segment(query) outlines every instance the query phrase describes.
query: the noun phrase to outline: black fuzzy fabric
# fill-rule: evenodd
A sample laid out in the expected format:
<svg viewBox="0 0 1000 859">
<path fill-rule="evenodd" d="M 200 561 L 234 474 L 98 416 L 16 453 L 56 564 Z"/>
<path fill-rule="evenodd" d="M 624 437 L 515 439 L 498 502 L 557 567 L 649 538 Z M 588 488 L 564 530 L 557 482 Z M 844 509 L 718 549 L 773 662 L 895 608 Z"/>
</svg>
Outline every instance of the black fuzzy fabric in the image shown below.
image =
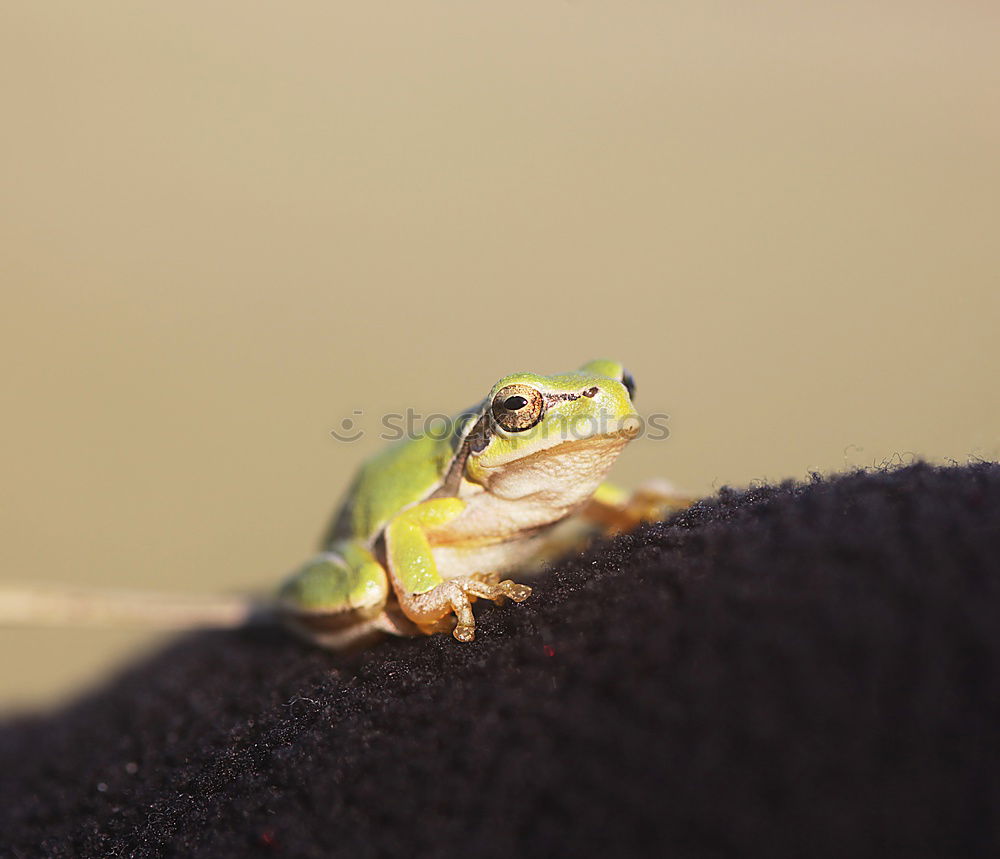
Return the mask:
<svg viewBox="0 0 1000 859">
<path fill-rule="evenodd" d="M 0 732 L 0 843 L 6 856 L 364 857 L 387 856 L 735 856 L 964 857 L 1000 855 L 1000 465 L 944 468 L 925 465 L 721 494 L 672 519 L 594 547 L 546 576 L 523 606 L 478 606 L 478 638 L 469 646 L 445 636 L 385 642 L 351 660 L 307 647 L 273 629 L 190 635 L 65 712 L 6 725 Z"/>
</svg>

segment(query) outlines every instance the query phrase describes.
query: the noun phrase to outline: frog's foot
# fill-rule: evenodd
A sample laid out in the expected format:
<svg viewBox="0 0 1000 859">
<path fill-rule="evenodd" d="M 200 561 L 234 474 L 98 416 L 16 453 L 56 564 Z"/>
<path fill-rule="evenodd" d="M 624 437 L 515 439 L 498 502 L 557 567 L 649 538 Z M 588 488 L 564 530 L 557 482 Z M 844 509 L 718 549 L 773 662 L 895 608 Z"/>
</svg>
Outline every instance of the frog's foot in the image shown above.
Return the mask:
<svg viewBox="0 0 1000 859">
<path fill-rule="evenodd" d="M 666 480 L 652 480 L 641 485 L 630 495 L 615 487 L 603 484 L 586 505 L 584 514 L 587 519 L 602 527 L 606 533 L 612 534 L 630 531 L 646 522 L 659 521 L 694 504 L 698 499 L 694 496 L 678 492 Z"/>
<path fill-rule="evenodd" d="M 430 633 L 441 631 L 443 623 L 448 622 L 447 616 L 453 613 L 457 620 L 451 634 L 458 640 L 464 642 L 471 642 L 475 636 L 475 620 L 471 605 L 476 598 L 489 599 L 499 603 L 506 597 L 520 603 L 532 593 L 530 587 L 507 580 L 499 581 L 497 574 L 477 574 L 443 582 L 424 594 L 410 595 L 400 599 L 405 614 L 424 631 Z"/>
<path fill-rule="evenodd" d="M 523 602 L 532 592 L 531 587 L 509 580 L 500 580 L 500 574 L 495 573 L 476 573 L 463 580 L 465 592 L 472 597 L 492 600 L 496 605 L 502 605 L 507 598 L 515 602 Z"/>
<path fill-rule="evenodd" d="M 678 492 L 670 483 L 660 480 L 652 480 L 639 486 L 628 499 L 624 511 L 626 515 L 638 524 L 642 522 L 659 521 L 674 513 L 679 512 L 689 507 L 698 500 L 695 496 Z"/>
</svg>

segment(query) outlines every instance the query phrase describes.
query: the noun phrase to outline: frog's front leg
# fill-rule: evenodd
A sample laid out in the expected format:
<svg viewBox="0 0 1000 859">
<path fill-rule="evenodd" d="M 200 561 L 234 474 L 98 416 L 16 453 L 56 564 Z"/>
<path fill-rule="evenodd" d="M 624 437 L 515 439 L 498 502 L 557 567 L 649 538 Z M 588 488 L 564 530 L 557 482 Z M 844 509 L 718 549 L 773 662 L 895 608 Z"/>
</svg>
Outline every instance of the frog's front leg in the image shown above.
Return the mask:
<svg viewBox="0 0 1000 859">
<path fill-rule="evenodd" d="M 581 510 L 581 517 L 602 527 L 606 533 L 618 533 L 631 530 L 644 522 L 658 521 L 695 503 L 696 497 L 677 492 L 668 482 L 655 479 L 642 485 L 631 493 L 612 484 L 602 483 Z"/>
<path fill-rule="evenodd" d="M 453 612 L 457 619 L 453 634 L 456 639 L 466 642 L 474 639 L 475 622 L 470 602 L 477 598 L 499 601 L 506 597 L 518 602 L 528 598 L 531 588 L 509 580 L 497 581 L 498 576 L 474 574 L 444 581 L 438 572 L 428 534 L 451 521 L 465 509 L 465 502 L 456 498 L 442 498 L 423 502 L 396 515 L 385 529 L 386 552 L 390 579 L 403 613 L 427 633 L 440 630 L 440 621 Z"/>
</svg>

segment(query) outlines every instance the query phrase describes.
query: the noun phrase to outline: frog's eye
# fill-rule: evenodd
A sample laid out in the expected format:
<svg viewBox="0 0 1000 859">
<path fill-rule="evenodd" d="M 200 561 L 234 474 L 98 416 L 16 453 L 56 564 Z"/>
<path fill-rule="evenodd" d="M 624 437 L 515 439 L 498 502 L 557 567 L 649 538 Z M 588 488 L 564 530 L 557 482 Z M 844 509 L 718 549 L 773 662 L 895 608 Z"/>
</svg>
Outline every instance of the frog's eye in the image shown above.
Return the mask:
<svg viewBox="0 0 1000 859">
<path fill-rule="evenodd" d="M 496 394 L 492 403 L 492 416 L 501 428 L 509 432 L 520 432 L 530 429 L 539 423 L 544 411 L 544 399 L 541 393 L 528 385 L 514 384 L 505 387 Z"/>
<path fill-rule="evenodd" d="M 622 378 L 622 383 L 625 387 L 628 393 L 630 399 L 634 402 L 636 390 L 635 382 L 631 374 L 627 371 L 623 371 Z"/>
</svg>

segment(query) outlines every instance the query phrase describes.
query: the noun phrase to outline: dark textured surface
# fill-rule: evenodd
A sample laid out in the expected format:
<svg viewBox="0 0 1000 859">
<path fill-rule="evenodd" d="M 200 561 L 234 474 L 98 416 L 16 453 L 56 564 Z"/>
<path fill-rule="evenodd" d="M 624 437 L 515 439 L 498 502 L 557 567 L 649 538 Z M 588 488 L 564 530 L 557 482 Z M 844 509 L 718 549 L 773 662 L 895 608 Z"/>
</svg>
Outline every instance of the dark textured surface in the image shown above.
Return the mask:
<svg viewBox="0 0 1000 859">
<path fill-rule="evenodd" d="M 540 581 L 533 597 L 522 606 L 479 607 L 479 639 L 471 646 L 446 638 L 388 641 L 349 663 L 269 631 L 203 634 L 187 638 L 80 704 L 55 716 L 8 725 L 0 733 L 0 842 L 10 856 L 374 856 L 378 855 L 967 856 L 997 855 L 1000 800 L 1000 467 L 984 464 L 944 470 L 923 466 L 736 493 L 725 492 L 672 520 L 600 546 Z"/>
</svg>

